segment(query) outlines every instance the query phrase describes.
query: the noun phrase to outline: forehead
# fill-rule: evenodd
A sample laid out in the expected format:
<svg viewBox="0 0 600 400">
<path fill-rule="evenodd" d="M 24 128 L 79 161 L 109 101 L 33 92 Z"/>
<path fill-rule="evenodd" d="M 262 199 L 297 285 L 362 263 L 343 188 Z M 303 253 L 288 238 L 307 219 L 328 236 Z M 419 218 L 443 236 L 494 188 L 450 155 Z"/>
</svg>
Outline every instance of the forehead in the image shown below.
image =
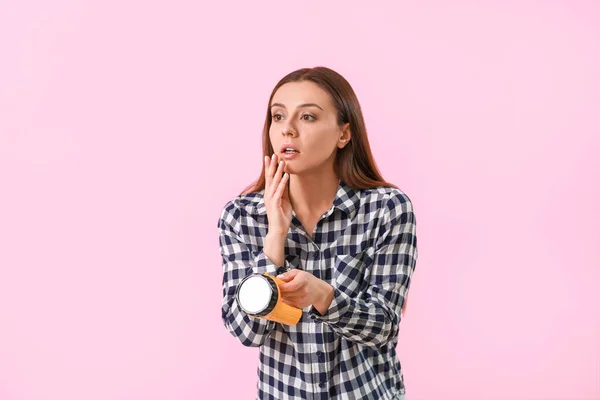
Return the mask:
<svg viewBox="0 0 600 400">
<path fill-rule="evenodd" d="M 328 93 L 313 82 L 307 81 L 303 81 L 301 82 L 290 82 L 283 85 L 276 91 L 273 97 L 272 103 L 280 103 L 289 108 L 302 104 L 313 103 L 320 105 L 324 109 L 332 107 L 331 99 Z"/>
</svg>

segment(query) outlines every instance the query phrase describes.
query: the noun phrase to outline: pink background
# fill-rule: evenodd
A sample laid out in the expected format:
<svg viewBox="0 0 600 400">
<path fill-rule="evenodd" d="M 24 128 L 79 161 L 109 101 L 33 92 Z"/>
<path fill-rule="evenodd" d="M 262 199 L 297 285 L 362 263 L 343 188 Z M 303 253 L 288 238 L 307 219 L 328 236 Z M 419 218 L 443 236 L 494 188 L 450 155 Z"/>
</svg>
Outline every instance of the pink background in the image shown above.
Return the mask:
<svg viewBox="0 0 600 400">
<path fill-rule="evenodd" d="M 220 320 L 222 266 L 218 249 L 217 220 L 222 206 L 255 178 L 261 169 L 260 135 L 269 91 L 283 74 L 304 66 L 326 65 L 342 73 L 356 89 L 364 111 L 374 154 L 384 177 L 400 186 L 413 200 L 417 217 L 420 255 L 411 289 L 408 312 L 401 326 L 399 350 L 410 400 L 600 399 L 600 192 L 600 4 L 594 1 L 432 2 L 350 2 L 314 1 L 203 2 L 87 1 L 2 1 L 0 12 L 0 400 L 251 399 L 255 396 L 257 349 L 244 347 L 227 333 Z"/>
</svg>

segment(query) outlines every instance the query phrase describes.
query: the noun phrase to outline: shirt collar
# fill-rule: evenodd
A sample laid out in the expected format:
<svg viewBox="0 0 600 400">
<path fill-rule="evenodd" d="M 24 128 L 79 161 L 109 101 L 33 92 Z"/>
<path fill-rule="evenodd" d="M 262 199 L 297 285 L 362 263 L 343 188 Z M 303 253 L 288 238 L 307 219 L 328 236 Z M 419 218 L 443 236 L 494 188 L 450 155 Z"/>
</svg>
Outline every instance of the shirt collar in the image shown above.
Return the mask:
<svg viewBox="0 0 600 400">
<path fill-rule="evenodd" d="M 336 208 L 344 212 L 352 219 L 360 201 L 359 189 L 351 189 L 346 183 L 339 179 L 338 184 L 338 188 L 333 203 L 333 208 Z M 264 204 L 264 190 L 262 190 L 255 206 L 255 209 L 258 214 L 266 214 L 266 208 Z"/>
</svg>

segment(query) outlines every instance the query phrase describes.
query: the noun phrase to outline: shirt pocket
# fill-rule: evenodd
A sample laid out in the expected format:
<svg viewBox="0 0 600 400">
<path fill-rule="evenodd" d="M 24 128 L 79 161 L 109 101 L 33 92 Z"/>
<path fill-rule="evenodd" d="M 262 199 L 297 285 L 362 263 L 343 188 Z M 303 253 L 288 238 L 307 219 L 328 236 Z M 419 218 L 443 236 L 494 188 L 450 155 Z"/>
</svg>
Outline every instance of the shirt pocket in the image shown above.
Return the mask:
<svg viewBox="0 0 600 400">
<path fill-rule="evenodd" d="M 334 259 L 334 275 L 336 287 L 341 291 L 351 296 L 356 296 L 368 289 L 368 277 L 366 272 L 373 261 L 368 251 L 361 251 L 355 254 L 348 254 L 336 255 Z"/>
</svg>

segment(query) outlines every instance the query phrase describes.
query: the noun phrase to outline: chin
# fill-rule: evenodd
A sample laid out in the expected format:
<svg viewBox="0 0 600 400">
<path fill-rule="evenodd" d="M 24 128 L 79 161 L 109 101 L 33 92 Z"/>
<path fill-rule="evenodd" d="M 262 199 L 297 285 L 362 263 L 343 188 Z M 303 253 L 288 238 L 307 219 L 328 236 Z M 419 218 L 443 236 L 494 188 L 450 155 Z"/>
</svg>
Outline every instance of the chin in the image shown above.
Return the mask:
<svg viewBox="0 0 600 400">
<path fill-rule="evenodd" d="M 311 170 L 310 166 L 306 166 L 304 163 L 304 165 L 296 161 L 294 162 L 286 165 L 284 169 L 284 172 L 286 172 L 291 175 L 302 175 L 303 173 L 310 172 Z"/>
<path fill-rule="evenodd" d="M 290 165 L 286 165 L 283 171 L 291 175 L 293 175 L 297 174 L 297 168 L 291 167 Z"/>
</svg>

